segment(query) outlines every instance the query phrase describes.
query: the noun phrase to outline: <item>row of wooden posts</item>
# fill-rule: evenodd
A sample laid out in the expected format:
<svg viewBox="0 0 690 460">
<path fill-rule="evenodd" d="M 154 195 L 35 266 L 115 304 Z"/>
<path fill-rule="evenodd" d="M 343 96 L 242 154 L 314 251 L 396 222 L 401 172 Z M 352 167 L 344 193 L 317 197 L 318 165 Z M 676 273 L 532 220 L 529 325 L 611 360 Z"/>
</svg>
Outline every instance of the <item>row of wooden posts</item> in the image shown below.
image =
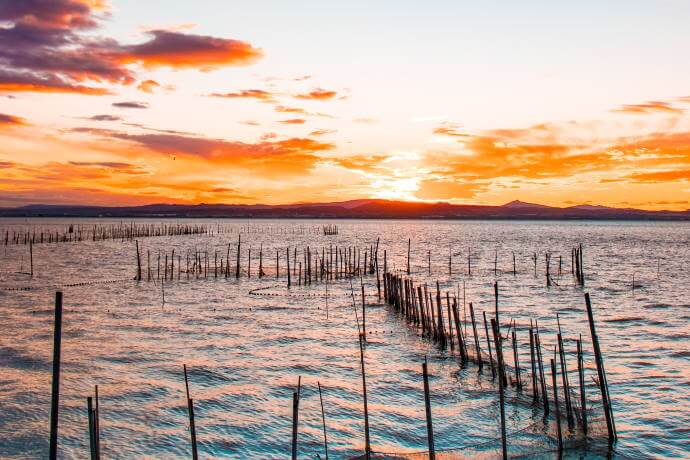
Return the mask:
<svg viewBox="0 0 690 460">
<path fill-rule="evenodd" d="M 402 315 L 410 325 L 421 330 L 422 336 L 431 340 L 443 349 L 449 348 L 453 351 L 457 348 L 461 364 L 464 368 L 470 361 L 476 362 L 481 373 L 485 361 L 477 326 L 473 304 L 469 303 L 474 349 L 474 354 L 469 352 L 469 337 L 463 332 L 456 298 L 447 292 L 445 296 L 446 304 L 444 309 L 439 283 L 436 283 L 435 305 L 433 294 L 426 285 L 416 285 L 411 278 L 391 273 L 384 273 L 384 297 L 386 302 Z M 552 373 L 553 405 L 555 410 L 559 451 L 563 449 L 560 408 L 558 390 L 556 361 L 560 361 L 560 371 L 564 403 L 568 425 L 572 429 L 577 419 L 585 435 L 588 429 L 584 358 L 582 337 L 576 340 L 580 409 L 576 410 L 573 391 L 568 376 L 568 369 L 560 324 L 557 315 L 558 329 L 554 351 L 554 358 L 550 360 Z M 502 336 L 499 318 L 498 283 L 494 283 L 495 308 L 494 317 L 490 319 L 492 333 L 490 336 L 486 312 L 482 312 L 489 363 L 493 380 L 498 376 L 501 414 L 501 426 L 503 453 L 507 459 L 504 399 L 503 394 L 508 383 L 505 359 L 503 355 L 503 341 L 509 337 L 512 341 L 514 378 L 509 382 L 521 392 L 525 389 L 522 379 L 516 328 L 514 321 L 508 324 L 510 335 Z M 531 389 L 534 404 L 541 404 L 545 418 L 549 413 L 550 407 L 541 341 L 538 324 L 530 322 L 529 332 L 531 379 Z M 606 422 L 609 442 L 613 443 L 617 438 L 604 365 L 593 316 L 590 295 L 585 293 L 585 302 L 599 384 Z M 433 439 L 430 435 L 430 451 L 433 451 Z"/>
<path fill-rule="evenodd" d="M 52 226 L 43 228 L 34 225 L 30 230 L 25 228 L 17 230 L 4 229 L 3 245 L 26 245 L 30 243 L 36 244 L 115 240 L 128 241 L 148 237 L 199 235 L 205 235 L 212 236 L 230 233 L 290 234 L 310 234 L 339 235 L 339 229 L 337 225 L 331 224 L 320 226 L 309 226 L 301 225 L 293 228 L 284 226 L 265 226 L 257 227 L 248 225 L 237 228 L 220 224 L 200 223 L 119 223 L 105 224 L 70 224 L 61 229 Z"/>
<path fill-rule="evenodd" d="M 302 248 L 298 256 L 298 247 L 292 248 L 292 267 L 291 263 L 291 248 L 285 248 L 285 258 L 288 289 L 293 283 L 292 278 L 297 278 L 297 285 L 310 285 L 314 282 L 336 280 L 354 276 L 376 274 L 379 297 L 381 284 L 378 254 L 379 238 L 376 243 L 363 251 L 357 247 L 340 247 L 332 245 L 315 250 L 309 247 Z M 186 279 L 226 278 L 234 277 L 239 279 L 243 273 L 250 279 L 252 275 L 252 247 L 247 248 L 246 269 L 241 268 L 242 238 L 239 234 L 235 252 L 231 260 L 232 243 L 229 243 L 224 258 L 222 251 L 214 250 L 212 262 L 209 252 L 196 249 L 192 252 L 188 251 L 185 256 L 185 267 L 182 266 L 182 256 L 178 253 L 176 260 L 174 248 L 169 257 L 166 252 L 161 260 L 160 250 L 157 255 L 155 270 L 152 269 L 150 250 L 146 254 L 146 280 L 180 280 L 183 272 Z M 584 286 L 584 275 L 582 245 L 572 250 L 572 273 L 579 285 Z M 268 275 L 264 263 L 264 251 L 262 243 L 258 250 L 258 266 L 255 273 L 260 279 Z M 545 265 L 546 285 L 558 284 L 551 274 L 551 262 L 552 254 L 547 252 L 545 256 Z M 136 240 L 136 255 L 137 271 L 134 279 L 141 282 L 144 278 L 142 274 L 143 266 L 138 240 Z M 275 279 L 281 278 L 281 249 L 275 249 Z M 407 274 L 411 275 L 410 256 L 410 248 L 411 240 L 408 239 Z M 468 249 L 468 276 L 472 274 L 472 254 Z M 558 257 L 558 279 L 562 273 L 562 256 Z M 517 274 L 515 253 L 512 253 L 513 275 Z M 448 275 L 452 276 L 452 254 L 449 254 Z M 498 254 L 497 250 L 494 259 L 494 274 L 497 276 Z M 386 251 L 384 251 L 383 272 L 388 272 Z M 537 254 L 533 253 L 534 272 L 537 277 Z M 431 275 L 431 252 L 428 251 L 428 274 Z"/>
<path fill-rule="evenodd" d="M 42 229 L 35 227 L 30 231 L 25 229 L 20 231 L 5 229 L 4 242 L 5 247 L 11 244 L 19 245 L 53 243 L 64 243 L 71 242 L 117 240 L 130 241 L 140 238 L 148 237 L 196 235 L 215 235 L 221 228 L 208 224 L 170 224 L 166 223 L 158 224 L 142 224 L 133 222 L 129 224 L 111 224 L 77 225 L 71 224 L 61 231 L 57 229 Z"/>
<path fill-rule="evenodd" d="M 135 280 L 141 281 L 181 279 L 183 272 L 186 279 L 229 278 L 233 276 L 238 279 L 244 274 L 250 279 L 252 275 L 252 248 L 247 248 L 246 269 L 241 267 L 242 242 L 240 234 L 234 253 L 231 254 L 232 245 L 228 244 L 225 255 L 216 250 L 211 258 L 208 251 L 194 250 L 185 254 L 184 269 L 182 256 L 173 249 L 169 255 L 158 252 L 154 266 L 152 266 L 150 250 L 146 251 L 146 268 L 143 262 L 138 240 L 135 241 L 136 249 L 136 268 Z M 331 246 L 314 250 L 307 246 L 298 253 L 298 248 L 286 248 L 284 259 L 286 264 L 287 286 L 292 287 L 294 277 L 298 285 L 310 285 L 314 283 L 342 279 L 349 277 L 376 273 L 378 278 L 378 239 L 376 244 L 363 251 L 359 248 Z M 262 244 L 258 251 L 258 266 L 255 274 L 260 278 L 267 276 L 267 267 L 264 263 L 264 250 Z M 281 278 L 281 250 L 275 249 L 275 279 Z M 147 271 L 144 277 L 144 267 Z"/>
</svg>

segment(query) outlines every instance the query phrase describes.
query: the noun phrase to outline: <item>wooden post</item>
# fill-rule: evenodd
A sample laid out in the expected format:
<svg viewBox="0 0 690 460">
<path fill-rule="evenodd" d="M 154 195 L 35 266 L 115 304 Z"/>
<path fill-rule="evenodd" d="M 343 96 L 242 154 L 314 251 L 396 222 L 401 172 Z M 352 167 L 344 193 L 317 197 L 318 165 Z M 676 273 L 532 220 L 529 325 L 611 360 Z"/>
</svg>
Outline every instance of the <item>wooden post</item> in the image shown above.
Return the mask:
<svg viewBox="0 0 690 460">
<path fill-rule="evenodd" d="M 446 294 L 446 298 L 448 323 L 448 341 L 450 345 L 451 351 L 454 351 L 454 343 L 452 330 L 453 328 L 453 320 L 451 314 L 451 310 L 449 294 L 447 290 Z M 460 347 L 460 341 L 458 346 Z"/>
<path fill-rule="evenodd" d="M 96 440 L 95 429 L 95 415 L 93 407 L 93 400 L 90 395 L 87 399 L 88 426 L 89 432 L 90 460 L 97 460 Z"/>
<path fill-rule="evenodd" d="M 50 460 L 56 460 L 57 456 L 58 423 L 59 413 L 59 400 L 60 378 L 61 346 L 62 308 L 62 292 L 58 291 L 55 296 L 54 340 L 53 343 L 53 358 L 52 381 L 51 406 L 50 426 L 49 457 Z"/>
<path fill-rule="evenodd" d="M 496 323 L 498 327 L 498 331 L 500 332 L 499 310 L 498 301 L 498 285 L 496 281 L 494 284 L 495 304 L 495 313 Z"/>
<path fill-rule="evenodd" d="M 98 385 L 95 385 L 95 396 L 94 400 L 95 404 L 94 416 L 95 426 L 96 448 L 96 454 L 98 459 L 102 458 L 101 457 L 100 452 L 100 427 L 99 396 Z"/>
<path fill-rule="evenodd" d="M 327 437 L 326 420 L 324 407 L 321 387 L 318 381 L 317 382 L 319 393 L 321 407 L 323 426 L 324 442 L 325 456 L 325 460 L 328 460 L 329 456 L 328 455 L 328 444 Z"/>
<path fill-rule="evenodd" d="M 379 271 L 378 254 L 379 238 L 377 237 L 376 247 L 374 253 L 374 258 L 375 266 L 377 281 L 377 286 L 378 300 L 380 303 L 381 299 L 381 284 Z"/>
<path fill-rule="evenodd" d="M 141 281 L 141 267 L 140 254 L 139 249 L 138 240 L 135 241 L 136 246 L 137 264 L 137 272 L 136 279 L 137 281 Z M 32 269 L 32 276 L 33 274 L 33 267 Z"/>
<path fill-rule="evenodd" d="M 466 344 L 462 334 L 462 331 L 460 325 L 459 314 L 458 309 L 457 300 L 454 296 L 453 303 L 453 314 L 455 322 L 456 333 L 458 341 L 460 354 L 461 354 L 461 359 L 463 363 L 468 360 Z"/>
<path fill-rule="evenodd" d="M 236 270 L 235 274 L 237 280 L 240 276 L 240 261 L 241 241 L 241 234 L 238 234 L 237 252 L 236 263 Z"/>
<path fill-rule="evenodd" d="M 538 397 L 537 374 L 537 368 L 535 360 L 535 349 L 534 332 L 532 322 L 530 319 L 529 339 L 530 345 L 530 357 L 531 373 L 531 377 L 533 397 L 533 402 L 536 403 Z"/>
<path fill-rule="evenodd" d="M 540 336 L 538 332 L 538 323 L 537 326 L 537 331 L 535 334 L 535 344 L 538 363 L 538 367 L 540 376 L 541 387 L 543 404 L 545 416 L 549 414 L 549 409 L 548 396 L 546 386 L 546 379 L 544 370 L 543 359 L 541 348 Z"/>
<path fill-rule="evenodd" d="M 286 248 L 286 253 L 287 273 L 287 277 L 288 283 L 287 281 L 288 290 L 291 286 L 291 281 L 290 262 L 290 252 L 289 248 Z"/>
<path fill-rule="evenodd" d="M 366 312 L 365 295 L 363 283 L 363 280 L 361 285 L 362 301 L 362 334 L 364 337 L 365 342 L 366 340 Z"/>
<path fill-rule="evenodd" d="M 193 399 L 189 397 L 188 402 L 188 412 L 189 416 L 190 430 L 192 450 L 192 454 L 193 460 L 198 460 L 197 442 L 195 424 Z"/>
<path fill-rule="evenodd" d="M 582 244 L 580 244 L 579 249 L 579 263 L 580 275 L 579 275 L 581 287 L 585 285 L 584 271 L 583 264 L 583 253 Z M 614 430 L 614 437 L 615 435 L 615 428 Z"/>
<path fill-rule="evenodd" d="M 596 333 L 594 320 L 589 293 L 585 293 L 585 298 L 588 318 L 594 351 L 595 359 L 599 381 L 599 387 L 600 387 L 606 420 L 609 444 L 612 444 L 617 438 L 613 413 L 609 396 L 608 387 L 604 365 L 599 343 L 598 337 Z"/>
<path fill-rule="evenodd" d="M 582 349 L 582 339 L 580 335 L 580 339 L 577 342 L 577 353 L 578 369 L 580 389 L 581 415 L 582 425 L 585 436 L 588 431 L 586 398 L 585 389 L 584 366 L 583 356 Z"/>
<path fill-rule="evenodd" d="M 502 458 L 507 460 L 507 440 L 505 420 L 504 382 L 499 374 L 499 397 L 500 411 L 501 429 L 502 451 Z M 491 321 L 494 337 L 497 358 L 499 369 L 503 369 L 503 361 L 502 352 L 501 337 L 497 322 L 493 317 Z"/>
<path fill-rule="evenodd" d="M 558 399 L 557 382 L 557 370 L 555 360 L 551 358 L 552 381 L 554 393 L 555 413 L 558 441 L 558 447 L 559 453 L 563 451 L 562 431 L 560 417 L 560 411 Z M 554 354 L 555 356 L 555 349 Z"/>
<path fill-rule="evenodd" d="M 365 456 L 366 460 L 370 459 L 371 448 L 370 439 L 369 423 L 367 394 L 366 379 L 365 364 L 363 352 L 363 343 L 361 335 L 359 339 L 360 355 L 361 364 L 362 380 L 363 394 L 365 425 Z"/>
<path fill-rule="evenodd" d="M 561 369 L 561 373 L 564 395 L 564 399 L 566 407 L 567 417 L 569 427 L 573 427 L 573 422 L 572 407 L 570 399 L 570 389 L 567 371 L 567 365 L 565 359 L 565 355 L 561 331 L 560 330 L 560 323 L 558 319 L 558 313 L 557 315 L 558 327 L 559 331 L 557 335 L 558 352 Z"/>
<path fill-rule="evenodd" d="M 293 402 L 292 425 L 292 460 L 297 460 L 297 448 L 298 434 L 299 412 L 299 396 L 298 392 L 293 392 Z"/>
<path fill-rule="evenodd" d="M 522 390 L 522 384 L 520 372 L 519 356 L 518 351 L 516 333 L 515 326 L 512 331 L 512 340 L 514 359 L 515 371 L 517 388 Z"/>
<path fill-rule="evenodd" d="M 443 313 L 441 305 L 440 288 L 438 280 L 436 283 L 437 293 L 436 292 L 437 310 L 438 332 L 442 348 L 446 348 L 447 344 L 444 324 L 443 317 Z"/>
<path fill-rule="evenodd" d="M 476 354 L 477 354 L 477 360 L 479 367 L 479 371 L 481 372 L 483 365 L 483 361 L 481 353 L 480 343 L 478 335 L 477 330 L 474 312 L 473 305 L 471 301 L 469 304 L 472 325 L 474 337 Z"/>
<path fill-rule="evenodd" d="M 30 275 L 32 278 L 34 273 L 33 266 L 33 237 L 29 242 L 30 263 Z M 139 255 L 137 250 L 137 259 L 139 263 Z M 139 269 L 139 278 L 141 277 L 140 273 L 141 271 L 139 267 Z"/>
<path fill-rule="evenodd" d="M 432 418 L 430 396 L 427 362 L 427 358 L 425 356 L 425 360 L 422 365 L 423 375 L 425 402 L 427 433 L 429 453 L 429 460 L 435 460 L 435 453 L 434 438 Z"/>
<path fill-rule="evenodd" d="M 492 378 L 496 378 L 496 372 L 492 355 L 492 351 L 491 342 L 488 329 L 488 325 L 485 312 L 482 312 L 483 314 L 484 323 L 487 343 L 489 354 L 489 359 L 491 367 L 492 374 Z"/>
<path fill-rule="evenodd" d="M 407 263 L 407 275 L 409 276 L 411 272 L 410 271 L 410 262 L 411 244 L 411 239 L 412 238 L 408 239 L 408 244 Z"/>
</svg>

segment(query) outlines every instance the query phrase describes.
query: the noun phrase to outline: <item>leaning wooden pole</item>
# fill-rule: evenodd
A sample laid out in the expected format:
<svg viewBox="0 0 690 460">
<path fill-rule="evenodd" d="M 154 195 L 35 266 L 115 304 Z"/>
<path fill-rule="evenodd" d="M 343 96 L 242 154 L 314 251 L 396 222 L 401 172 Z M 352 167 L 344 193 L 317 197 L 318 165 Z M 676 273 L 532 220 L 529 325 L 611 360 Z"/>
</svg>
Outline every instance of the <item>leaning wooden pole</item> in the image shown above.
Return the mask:
<svg viewBox="0 0 690 460">
<path fill-rule="evenodd" d="M 554 394 L 554 398 L 555 414 L 557 430 L 558 444 L 558 450 L 560 454 L 563 450 L 562 429 L 561 427 L 560 412 L 558 397 L 557 382 L 557 370 L 555 362 L 555 358 L 550 360 L 551 365 L 552 377 L 552 381 Z"/>
<path fill-rule="evenodd" d="M 364 410 L 365 432 L 365 458 L 368 460 L 370 459 L 371 448 L 370 439 L 370 432 L 368 410 L 367 390 L 366 383 L 366 378 L 365 365 L 363 351 L 363 345 L 362 336 L 360 335 L 359 339 L 360 355 L 362 378 L 363 394 Z"/>
<path fill-rule="evenodd" d="M 502 457 L 504 460 L 508 458 L 507 453 L 507 440 L 505 416 L 504 383 L 502 376 L 499 371 L 499 396 L 500 410 L 501 430 L 502 452 Z M 494 318 L 492 318 L 491 323 L 493 331 L 497 358 L 497 363 L 500 371 L 503 367 L 503 363 L 502 348 L 500 332 L 498 328 L 498 324 Z"/>
<path fill-rule="evenodd" d="M 53 344 L 53 358 L 52 381 L 51 408 L 50 423 L 49 460 L 56 460 L 57 456 L 58 423 L 59 411 L 60 368 L 61 356 L 61 339 L 62 317 L 62 292 L 58 291 L 55 297 L 54 339 Z"/>
<path fill-rule="evenodd" d="M 599 386 L 601 391 L 604 410 L 606 420 L 609 444 L 613 443 L 617 438 L 613 413 L 609 396 L 608 387 L 604 365 L 599 342 L 596 332 L 589 293 L 585 293 L 585 298 L 588 318 L 594 351 L 597 370 L 599 381 Z"/>
<path fill-rule="evenodd" d="M 425 356 L 425 360 L 422 365 L 425 402 L 427 432 L 429 455 L 429 460 L 435 460 L 435 453 L 434 438 L 432 418 L 430 396 L 427 362 L 427 358 Z"/>
<path fill-rule="evenodd" d="M 322 390 L 319 382 L 317 381 L 318 388 L 322 415 L 323 428 L 324 442 L 325 456 L 325 460 L 328 460 L 329 456 L 328 455 L 328 444 L 327 437 L 326 420 L 324 407 L 322 394 Z"/>
<path fill-rule="evenodd" d="M 195 423 L 193 399 L 189 397 L 188 402 L 188 409 L 190 428 L 191 442 L 192 450 L 192 454 L 193 460 L 198 460 L 198 455 L 197 444 Z"/>
<path fill-rule="evenodd" d="M 582 426 L 585 436 L 588 432 L 587 413 L 585 386 L 584 364 L 582 349 L 582 339 L 580 335 L 580 339 L 577 342 L 577 354 L 578 370 L 580 389 L 580 396 L 581 412 Z"/>
</svg>

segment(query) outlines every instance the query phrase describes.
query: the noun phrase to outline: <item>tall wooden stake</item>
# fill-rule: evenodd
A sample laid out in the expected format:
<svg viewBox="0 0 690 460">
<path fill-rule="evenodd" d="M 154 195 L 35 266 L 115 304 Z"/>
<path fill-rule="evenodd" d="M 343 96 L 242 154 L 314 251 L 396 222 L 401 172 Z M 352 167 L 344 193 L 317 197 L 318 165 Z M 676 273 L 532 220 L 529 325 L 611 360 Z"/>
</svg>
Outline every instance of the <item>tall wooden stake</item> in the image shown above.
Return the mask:
<svg viewBox="0 0 690 460">
<path fill-rule="evenodd" d="M 602 396 L 609 440 L 609 444 L 612 444 L 617 438 L 613 413 L 609 396 L 608 387 L 604 365 L 599 343 L 598 337 L 596 333 L 594 320 L 589 293 L 585 293 L 585 298 L 587 311 L 595 357 L 599 381 L 599 385 Z"/>
<path fill-rule="evenodd" d="M 49 451 L 49 460 L 56 460 L 57 456 L 58 423 L 59 411 L 60 368 L 61 358 L 61 338 L 62 316 L 62 292 L 58 291 L 55 296 L 55 309 L 54 330 L 53 353 L 52 385 L 51 402 L 50 430 Z"/>
<path fill-rule="evenodd" d="M 327 437 L 326 420 L 324 407 L 321 387 L 318 381 L 317 382 L 319 393 L 321 407 L 323 427 L 324 441 L 325 456 L 325 460 L 328 460 L 329 456 L 328 455 L 328 444 Z"/>
<path fill-rule="evenodd" d="M 363 351 L 363 343 L 361 334 L 359 339 L 360 353 L 361 367 L 362 375 L 363 397 L 364 406 L 365 428 L 365 458 L 369 460 L 371 451 L 370 436 L 367 395 L 366 378 L 365 365 Z"/>
<path fill-rule="evenodd" d="M 424 386 L 425 402 L 427 433 L 429 453 L 429 460 L 435 460 L 435 453 L 434 438 L 432 418 L 430 396 L 427 362 L 427 358 L 425 356 L 425 360 L 422 365 Z"/>
<path fill-rule="evenodd" d="M 503 377 L 499 374 L 499 397 L 500 409 L 501 429 L 502 451 L 502 458 L 507 460 L 507 439 L 505 417 L 504 385 Z M 491 321 L 494 337 L 497 358 L 499 369 L 503 369 L 503 362 L 501 338 L 500 333 L 498 328 L 498 324 L 493 317 Z"/>
</svg>

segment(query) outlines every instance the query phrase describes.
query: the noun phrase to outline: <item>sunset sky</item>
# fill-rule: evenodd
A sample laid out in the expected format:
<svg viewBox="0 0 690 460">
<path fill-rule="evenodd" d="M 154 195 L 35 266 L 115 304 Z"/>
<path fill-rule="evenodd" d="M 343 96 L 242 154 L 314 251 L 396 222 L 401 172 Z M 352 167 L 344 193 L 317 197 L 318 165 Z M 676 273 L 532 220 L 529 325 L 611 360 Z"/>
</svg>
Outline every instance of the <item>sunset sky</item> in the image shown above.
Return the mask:
<svg viewBox="0 0 690 460">
<path fill-rule="evenodd" d="M 679 0 L 546 2 L 542 1 L 363 1 L 95 0 L 0 0 L 0 207 L 30 204 L 263 203 L 269 204 L 379 198 L 501 205 L 515 199 L 553 205 L 594 204 L 652 209 L 690 209 L 690 33 L 690 1 Z"/>
</svg>

